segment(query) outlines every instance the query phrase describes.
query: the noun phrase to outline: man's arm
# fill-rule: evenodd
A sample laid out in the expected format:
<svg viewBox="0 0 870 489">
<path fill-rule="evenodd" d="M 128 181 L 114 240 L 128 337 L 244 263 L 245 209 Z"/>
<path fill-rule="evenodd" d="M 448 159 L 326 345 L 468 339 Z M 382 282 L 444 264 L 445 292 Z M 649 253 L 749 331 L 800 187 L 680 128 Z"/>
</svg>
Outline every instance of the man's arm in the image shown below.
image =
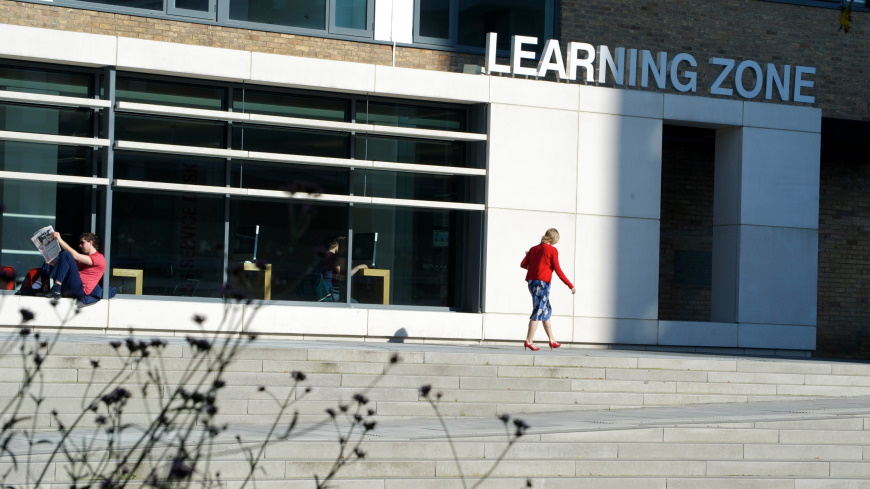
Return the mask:
<svg viewBox="0 0 870 489">
<path fill-rule="evenodd" d="M 89 266 L 93 266 L 93 262 L 89 255 L 86 255 L 79 252 L 63 240 L 60 233 L 55 231 L 52 235 L 54 239 L 56 239 L 63 250 L 68 252 L 72 255 L 76 262 L 84 264 Z"/>
</svg>

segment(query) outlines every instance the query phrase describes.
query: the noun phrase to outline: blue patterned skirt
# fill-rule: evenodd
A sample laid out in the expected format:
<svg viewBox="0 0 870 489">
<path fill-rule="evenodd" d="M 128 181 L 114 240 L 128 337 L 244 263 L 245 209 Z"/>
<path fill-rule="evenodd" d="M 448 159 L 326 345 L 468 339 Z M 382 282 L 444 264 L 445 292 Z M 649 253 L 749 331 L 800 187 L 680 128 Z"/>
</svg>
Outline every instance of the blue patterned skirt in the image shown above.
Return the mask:
<svg viewBox="0 0 870 489">
<path fill-rule="evenodd" d="M 550 319 L 552 312 L 549 298 L 550 284 L 539 280 L 529 280 L 528 287 L 533 299 L 533 312 L 529 319 L 537 321 L 546 321 Z"/>
</svg>

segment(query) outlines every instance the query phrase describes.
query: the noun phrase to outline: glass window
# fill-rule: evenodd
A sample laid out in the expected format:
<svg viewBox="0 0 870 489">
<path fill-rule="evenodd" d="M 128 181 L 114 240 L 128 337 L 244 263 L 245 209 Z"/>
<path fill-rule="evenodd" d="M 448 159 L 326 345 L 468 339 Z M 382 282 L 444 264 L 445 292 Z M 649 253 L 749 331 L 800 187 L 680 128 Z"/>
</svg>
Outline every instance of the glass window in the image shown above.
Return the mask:
<svg viewBox="0 0 870 489">
<path fill-rule="evenodd" d="M 30 182 L 10 180 L 0 180 L 0 197 L 4 210 L 0 217 L 0 262 L 15 269 L 16 280 L 20 281 L 29 269 L 41 266 L 43 262 L 42 257 L 31 241 L 34 232 L 44 226 L 51 225 L 66 238 L 75 239 L 80 233 L 91 230 L 92 197 L 95 190 L 88 186 L 42 182 Z"/>
<path fill-rule="evenodd" d="M 225 186 L 225 159 L 184 156 L 166 154 L 117 151 L 114 158 L 115 164 L 115 178 L 122 179 L 192 185 Z"/>
<path fill-rule="evenodd" d="M 448 40 L 450 36 L 450 0 L 419 0 L 419 5 L 417 15 L 419 19 L 419 35 L 423 37 Z"/>
<path fill-rule="evenodd" d="M 271 268 L 271 299 L 279 300 L 335 302 L 341 299 L 338 291 L 333 299 L 331 292 L 333 287 L 341 290 L 340 277 L 324 276 L 324 266 L 330 271 L 345 262 L 346 253 L 340 252 L 334 257 L 327 257 L 328 245 L 334 238 L 346 235 L 348 210 L 347 205 L 304 202 L 253 200 L 230 198 L 230 237 L 229 258 L 231 263 L 237 266 L 246 261 L 260 260 Z M 264 273 L 255 271 L 251 273 L 244 272 L 240 285 L 255 298 L 261 294 L 265 278 Z M 324 284 L 324 278 L 330 280 L 329 284 Z"/>
<path fill-rule="evenodd" d="M 356 136 L 355 141 L 355 147 L 356 159 L 441 166 L 466 167 L 466 142 L 458 141 L 416 140 L 411 139 L 369 136 Z"/>
<path fill-rule="evenodd" d="M 347 29 L 354 29 L 363 30 L 367 29 L 367 24 L 368 4 L 367 0 L 334 0 L 335 15 L 334 13 L 336 27 Z"/>
<path fill-rule="evenodd" d="M 353 236 L 377 234 L 373 270 L 361 270 L 351 277 L 352 299 L 360 303 L 405 305 L 455 308 L 463 302 L 463 294 L 470 293 L 473 286 L 463 279 L 466 243 L 470 240 L 480 240 L 479 236 L 467 236 L 463 222 L 472 212 L 462 211 L 422 209 L 395 207 L 380 207 L 355 205 L 352 209 Z M 349 269 L 361 264 L 372 265 L 370 256 L 362 260 L 352 260 Z M 389 288 L 384 295 L 385 277 L 389 277 Z"/>
<path fill-rule="evenodd" d="M 324 157 L 349 158 L 349 135 L 341 133 L 326 132 L 267 126 L 237 125 L 233 126 L 233 149 L 245 150 L 255 152 L 262 152 L 303 155 Z"/>
<path fill-rule="evenodd" d="M 371 170 L 355 169 L 353 173 L 353 194 L 373 197 L 450 202 L 474 203 L 483 204 L 483 187 L 484 177 L 474 176 L 461 176 L 398 172 L 379 170 Z"/>
<path fill-rule="evenodd" d="M 295 192 L 347 195 L 349 191 L 349 180 L 350 168 L 337 168 L 319 167 L 311 165 L 296 165 L 280 163 L 270 163 L 233 160 L 231 164 L 231 186 L 237 188 L 249 188 Z"/>
<path fill-rule="evenodd" d="M 466 110 L 441 107 L 426 107 L 366 101 L 359 101 L 356 106 L 356 114 L 357 122 L 379 125 L 451 131 L 465 131 L 466 123 Z"/>
<path fill-rule="evenodd" d="M 273 1 L 251 0 L 230 0 L 230 7 L 229 18 L 234 20 L 301 28 L 325 30 L 326 0 L 289 0 Z"/>
<path fill-rule="evenodd" d="M 93 77 L 89 74 L 76 73 L 11 66 L 0 66 L 0 90 L 2 90 L 86 98 L 91 96 L 92 83 Z"/>
<path fill-rule="evenodd" d="M 82 3 L 93 3 L 97 4 L 117 6 L 121 7 L 142 9 L 162 11 L 163 9 L 163 0 L 87 0 Z"/>
<path fill-rule="evenodd" d="M 189 120 L 178 118 L 159 117 L 128 114 L 117 114 L 116 119 L 116 139 L 121 140 L 176 145 L 196 146 L 211 148 L 226 148 L 226 123 L 198 120 Z"/>
<path fill-rule="evenodd" d="M 208 11 L 210 7 L 210 0 L 174 0 L 174 4 L 175 8 L 192 10 L 199 11 Z"/>
<path fill-rule="evenodd" d="M 541 40 L 553 37 L 553 27 L 555 20 L 555 0 L 416 0 L 415 24 L 417 28 L 415 42 L 441 44 L 480 49 L 485 48 L 487 32 L 498 32 L 499 49 L 509 49 L 510 37 L 514 35 L 534 36 Z"/>
<path fill-rule="evenodd" d="M 113 195 L 112 238 L 112 268 L 143 269 L 143 295 L 222 297 L 224 250 L 225 214 L 223 197 L 189 193 L 185 194 L 161 193 L 116 190 Z"/>
<path fill-rule="evenodd" d="M 116 94 L 117 100 L 142 103 L 214 110 L 225 110 L 226 104 L 226 89 L 219 87 L 212 87 L 143 79 L 136 79 L 124 77 L 118 77 L 117 82 Z"/>
<path fill-rule="evenodd" d="M 31 133 L 84 137 L 92 137 L 92 119 L 93 111 L 86 109 L 58 108 L 9 103 L 0 103 L 0 130 Z"/>
<path fill-rule="evenodd" d="M 271 93 L 248 89 L 236 89 L 234 93 L 233 110 L 239 112 L 324 120 L 344 122 L 349 120 L 349 101 L 335 98 L 313 96 L 306 94 Z"/>
<path fill-rule="evenodd" d="M 100 158 L 101 153 L 90 148 L 82 147 L 32 143 L 12 141 L 0 141 L 0 170 L 4 171 L 34 173 L 53 175 L 86 176 L 101 175 L 100 165 L 95 165 L 94 161 Z"/>
</svg>

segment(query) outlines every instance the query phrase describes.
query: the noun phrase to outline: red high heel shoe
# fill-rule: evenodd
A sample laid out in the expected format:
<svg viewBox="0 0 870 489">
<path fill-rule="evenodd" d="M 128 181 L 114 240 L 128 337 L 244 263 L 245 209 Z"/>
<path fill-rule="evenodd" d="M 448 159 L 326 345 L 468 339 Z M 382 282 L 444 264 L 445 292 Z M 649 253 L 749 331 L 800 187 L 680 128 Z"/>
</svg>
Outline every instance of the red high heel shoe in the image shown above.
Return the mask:
<svg viewBox="0 0 870 489">
<path fill-rule="evenodd" d="M 529 349 L 533 351 L 537 351 L 541 349 L 537 347 L 527 341 L 524 341 L 524 350 L 527 349 Z"/>
<path fill-rule="evenodd" d="M 549 345 L 551 349 L 558 348 L 562 346 L 561 343 L 555 342 L 550 342 Z"/>
</svg>

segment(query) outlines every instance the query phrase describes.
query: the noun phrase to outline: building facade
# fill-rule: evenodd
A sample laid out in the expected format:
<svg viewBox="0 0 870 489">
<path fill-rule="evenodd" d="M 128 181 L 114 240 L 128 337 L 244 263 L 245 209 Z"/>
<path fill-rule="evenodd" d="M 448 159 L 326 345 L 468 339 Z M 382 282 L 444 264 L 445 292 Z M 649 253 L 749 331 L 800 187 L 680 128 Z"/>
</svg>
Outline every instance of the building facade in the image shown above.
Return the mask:
<svg viewBox="0 0 870 489">
<path fill-rule="evenodd" d="M 11 2 L 0 0 L 0 95 L 3 114 L 1 261 L 21 274 L 39 261 L 29 236 L 47 223 L 68 234 L 90 229 L 101 236 L 110 271 L 103 282 L 121 293 L 71 320 L 74 327 L 101 330 L 185 331 L 193 313 L 206 313 L 216 328 L 227 295 L 269 300 L 262 306 L 240 306 L 249 327 L 273 336 L 504 342 L 522 339 L 530 303 L 518 262 L 549 226 L 561 230 L 561 264 L 579 290 L 575 297 L 557 281 L 552 292 L 559 338 L 578 345 L 861 356 L 870 348 L 862 325 L 869 318 L 865 190 L 867 136 L 866 7 L 855 2 L 851 32 L 837 32 L 838 2 L 727 0 L 688 5 L 683 2 L 578 2 L 546 0 L 503 2 L 352 0 L 259 3 L 240 0 L 71 0 Z M 30 307 L 48 307 L 45 302 L 16 297 Z M 4 324 L 14 324 L 16 312 L 6 308 Z"/>
</svg>

